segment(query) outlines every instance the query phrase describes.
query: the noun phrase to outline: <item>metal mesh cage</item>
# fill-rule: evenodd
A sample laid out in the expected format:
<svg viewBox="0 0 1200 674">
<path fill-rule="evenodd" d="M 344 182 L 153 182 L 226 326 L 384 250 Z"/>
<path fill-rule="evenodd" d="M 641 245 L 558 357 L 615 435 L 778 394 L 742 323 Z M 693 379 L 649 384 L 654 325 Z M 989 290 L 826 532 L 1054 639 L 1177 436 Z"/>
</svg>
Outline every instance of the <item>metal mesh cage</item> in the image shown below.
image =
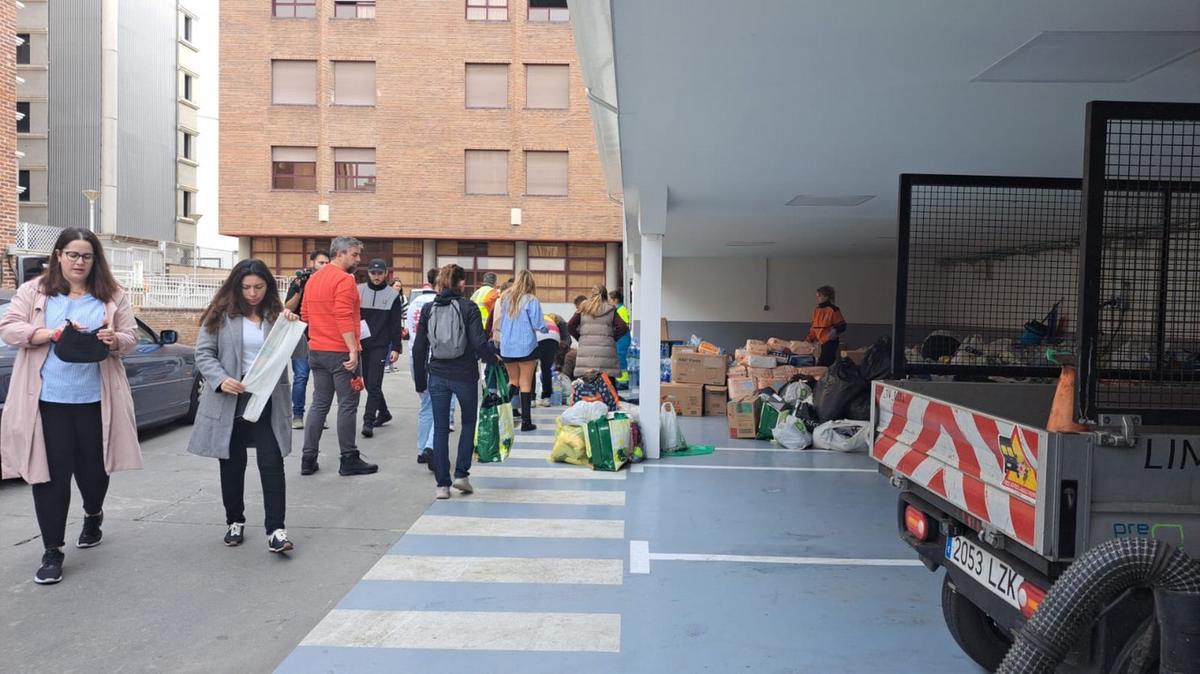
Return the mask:
<svg viewBox="0 0 1200 674">
<path fill-rule="evenodd" d="M 1106 414 L 1141 414 L 1145 423 L 1200 423 L 1200 151 L 1200 105 L 1094 102 L 1088 105 L 1084 195 L 1084 285 L 1081 297 L 1080 405 L 1083 418 L 1095 420 Z"/>
<path fill-rule="evenodd" d="M 899 221 L 899 263 L 893 360 L 897 374 L 953 374 L 967 376 L 1056 376 L 1057 368 L 1046 359 L 1046 348 L 1075 348 L 1079 269 L 1080 215 L 1080 180 L 1070 179 L 933 175 L 901 175 Z"/>
</svg>

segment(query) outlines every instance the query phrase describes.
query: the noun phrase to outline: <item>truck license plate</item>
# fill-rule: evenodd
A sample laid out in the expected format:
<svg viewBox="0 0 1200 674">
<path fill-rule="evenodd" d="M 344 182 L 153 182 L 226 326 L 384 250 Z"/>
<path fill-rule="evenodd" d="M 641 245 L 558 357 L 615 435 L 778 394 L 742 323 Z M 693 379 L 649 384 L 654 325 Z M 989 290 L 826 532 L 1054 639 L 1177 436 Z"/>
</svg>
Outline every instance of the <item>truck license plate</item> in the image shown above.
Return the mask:
<svg viewBox="0 0 1200 674">
<path fill-rule="evenodd" d="M 945 553 L 947 559 L 993 593 L 1015 608 L 1020 609 L 1021 605 L 1018 599 L 1018 592 L 1024 580 L 1022 576 L 1016 573 L 1011 567 L 994 556 L 966 537 L 947 537 Z"/>
</svg>

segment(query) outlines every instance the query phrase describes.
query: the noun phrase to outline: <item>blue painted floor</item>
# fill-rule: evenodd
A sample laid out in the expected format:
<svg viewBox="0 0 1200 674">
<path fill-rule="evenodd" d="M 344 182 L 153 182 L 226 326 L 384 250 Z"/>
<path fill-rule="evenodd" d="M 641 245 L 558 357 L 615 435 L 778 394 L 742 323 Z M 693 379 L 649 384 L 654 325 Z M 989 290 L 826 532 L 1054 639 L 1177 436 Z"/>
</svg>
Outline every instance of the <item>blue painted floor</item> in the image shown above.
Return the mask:
<svg viewBox="0 0 1200 674">
<path fill-rule="evenodd" d="M 599 479 L 590 470 L 526 457 L 472 470 L 477 494 L 436 503 L 277 669 L 281 672 L 384 671 L 559 672 L 980 672 L 956 647 L 942 621 L 939 603 L 941 577 L 921 567 L 894 531 L 895 494 L 866 455 L 772 450 L 768 443 L 727 440 L 724 418 L 682 420 L 689 442 L 717 445 L 715 455 L 664 459 Z M 508 477 L 505 470 L 554 468 L 549 477 Z M 551 445 L 524 440 L 519 432 L 515 449 L 548 450 Z M 552 428 L 552 412 L 544 409 L 537 420 Z"/>
</svg>

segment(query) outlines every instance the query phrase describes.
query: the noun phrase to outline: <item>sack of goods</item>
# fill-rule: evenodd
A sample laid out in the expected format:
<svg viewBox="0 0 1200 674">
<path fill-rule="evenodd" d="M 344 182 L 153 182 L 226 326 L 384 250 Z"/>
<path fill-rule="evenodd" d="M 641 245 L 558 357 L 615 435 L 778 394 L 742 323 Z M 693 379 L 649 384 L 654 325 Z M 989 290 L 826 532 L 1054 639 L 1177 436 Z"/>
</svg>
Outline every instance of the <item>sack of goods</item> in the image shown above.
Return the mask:
<svg viewBox="0 0 1200 674">
<path fill-rule="evenodd" d="M 813 448 L 847 452 L 860 451 L 866 451 L 870 445 L 868 441 L 870 430 L 870 423 L 853 420 L 828 421 L 817 427 L 812 433 Z"/>
<path fill-rule="evenodd" d="M 475 433 L 475 448 L 479 462 L 483 463 L 503 461 L 508 455 L 513 443 L 515 434 L 512 403 L 507 399 L 508 379 L 501 366 L 489 365 L 485 374 L 486 390 L 479 412 Z"/>
<path fill-rule="evenodd" d="M 821 422 L 847 418 L 851 403 L 869 389 L 869 384 L 863 377 L 858 365 L 848 358 L 843 357 L 837 360 L 828 370 L 825 376 L 818 381 L 813 393 L 813 404 Z"/>
<path fill-rule="evenodd" d="M 549 457 L 549 462 L 566 463 L 577 465 L 585 465 L 589 463 L 587 451 L 586 426 L 580 426 L 565 424 L 560 416 L 556 421 L 556 428 L 555 441 Z"/>
<path fill-rule="evenodd" d="M 616 412 L 588 423 L 586 430 L 586 450 L 594 470 L 617 471 L 628 461 L 632 445 L 632 432 L 630 419 L 624 413 Z"/>
<path fill-rule="evenodd" d="M 616 387 L 611 377 L 605 373 L 597 372 L 591 372 L 574 381 L 571 398 L 571 404 L 581 401 L 603 401 L 611 412 L 617 410 L 620 402 Z"/>
<path fill-rule="evenodd" d="M 812 444 L 813 438 L 804 420 L 797 416 L 792 412 L 788 412 L 781 417 L 772 432 L 774 441 L 786 449 L 808 449 Z"/>
</svg>

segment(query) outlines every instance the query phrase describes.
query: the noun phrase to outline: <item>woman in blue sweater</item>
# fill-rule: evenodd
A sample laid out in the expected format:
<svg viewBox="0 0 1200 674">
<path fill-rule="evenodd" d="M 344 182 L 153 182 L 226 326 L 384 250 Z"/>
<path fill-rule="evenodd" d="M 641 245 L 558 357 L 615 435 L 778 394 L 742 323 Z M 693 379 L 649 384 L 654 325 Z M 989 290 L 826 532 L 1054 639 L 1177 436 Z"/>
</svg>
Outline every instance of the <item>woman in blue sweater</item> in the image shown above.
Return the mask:
<svg viewBox="0 0 1200 674">
<path fill-rule="evenodd" d="M 536 430 L 530 414 L 534 378 L 538 361 L 538 333 L 547 332 L 540 302 L 535 295 L 536 289 L 532 274 L 527 270 L 521 270 L 516 275 L 512 287 L 503 294 L 497 304 L 496 315 L 499 322 L 500 346 L 501 355 L 510 379 L 520 391 L 522 431 Z"/>
</svg>

